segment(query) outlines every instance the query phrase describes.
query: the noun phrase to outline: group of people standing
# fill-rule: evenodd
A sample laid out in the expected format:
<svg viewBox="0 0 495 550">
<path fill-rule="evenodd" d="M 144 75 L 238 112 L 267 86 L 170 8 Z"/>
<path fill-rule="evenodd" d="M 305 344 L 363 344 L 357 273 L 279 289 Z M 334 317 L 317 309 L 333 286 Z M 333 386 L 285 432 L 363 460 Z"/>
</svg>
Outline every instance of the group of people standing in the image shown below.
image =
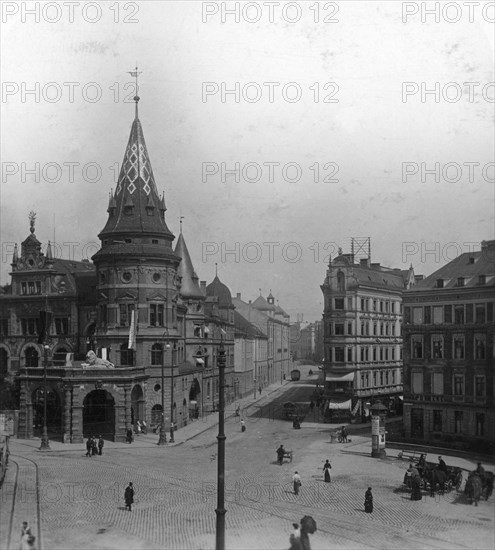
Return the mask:
<svg viewBox="0 0 495 550">
<path fill-rule="evenodd" d="M 87 448 L 86 456 L 91 457 L 95 455 L 102 455 L 103 445 L 104 447 L 104 441 L 101 434 L 98 439 L 94 436 L 88 437 L 86 444 L 86 450 Z"/>
</svg>

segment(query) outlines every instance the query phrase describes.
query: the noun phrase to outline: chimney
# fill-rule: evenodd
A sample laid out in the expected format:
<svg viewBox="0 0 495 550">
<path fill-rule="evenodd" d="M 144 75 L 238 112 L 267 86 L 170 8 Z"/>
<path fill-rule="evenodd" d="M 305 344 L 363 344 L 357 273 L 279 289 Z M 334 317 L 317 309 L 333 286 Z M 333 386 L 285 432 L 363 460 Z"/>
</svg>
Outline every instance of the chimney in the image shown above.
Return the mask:
<svg viewBox="0 0 495 550">
<path fill-rule="evenodd" d="M 206 295 L 206 281 L 200 281 L 200 287 L 203 294 Z"/>
<path fill-rule="evenodd" d="M 370 266 L 369 258 L 361 258 L 360 261 L 360 266 L 364 268 L 369 268 Z"/>
<path fill-rule="evenodd" d="M 241 293 L 238 292 L 236 295 L 236 298 L 240 300 L 241 300 Z"/>
<path fill-rule="evenodd" d="M 379 269 L 380 267 L 380 263 L 371 263 L 371 267 L 374 268 L 375 268 Z"/>
</svg>

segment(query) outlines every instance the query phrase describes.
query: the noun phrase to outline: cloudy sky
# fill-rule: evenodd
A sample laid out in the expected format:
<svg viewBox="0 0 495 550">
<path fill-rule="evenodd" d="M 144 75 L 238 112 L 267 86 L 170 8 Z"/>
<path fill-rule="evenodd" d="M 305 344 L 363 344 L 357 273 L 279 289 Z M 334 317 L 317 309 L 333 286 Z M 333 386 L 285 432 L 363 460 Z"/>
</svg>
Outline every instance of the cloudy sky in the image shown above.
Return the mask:
<svg viewBox="0 0 495 550">
<path fill-rule="evenodd" d="M 403 269 L 412 264 L 417 273 L 429 274 L 457 255 L 494 236 L 494 157 L 494 10 L 487 2 L 470 8 L 460 2 L 434 16 L 421 14 L 423 2 L 312 2 L 143 2 L 81 2 L 71 8 L 55 2 L 2 2 L 1 230 L 2 258 L 0 284 L 7 283 L 13 245 L 28 236 L 28 211 L 37 211 L 36 235 L 44 243 L 55 238 L 58 254 L 79 259 L 97 251 L 98 234 L 105 224 L 108 194 L 116 179 L 134 115 L 131 69 L 139 65 L 140 116 L 159 192 L 165 191 L 168 225 L 177 236 L 182 215 L 183 231 L 199 278 L 211 282 L 217 262 L 219 277 L 246 301 L 271 291 L 290 314 L 303 313 L 306 321 L 322 317 L 321 289 L 329 254 L 335 255 L 338 246 L 349 252 L 351 237 L 371 237 L 372 261 Z M 23 7 L 38 7 L 38 16 L 23 12 Z M 238 5 L 238 15 L 224 13 Z"/>
</svg>

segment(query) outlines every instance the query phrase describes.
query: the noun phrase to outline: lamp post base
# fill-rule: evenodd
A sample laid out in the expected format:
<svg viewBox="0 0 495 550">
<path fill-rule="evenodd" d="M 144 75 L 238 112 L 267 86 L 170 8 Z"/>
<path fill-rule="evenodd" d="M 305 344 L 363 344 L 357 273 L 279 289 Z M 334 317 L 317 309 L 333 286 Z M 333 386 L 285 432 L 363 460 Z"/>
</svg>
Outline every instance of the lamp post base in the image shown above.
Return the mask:
<svg viewBox="0 0 495 550">
<path fill-rule="evenodd" d="M 49 441 L 47 436 L 43 435 L 41 439 L 41 443 L 39 449 L 40 450 L 50 450 L 50 446 Z"/>
<path fill-rule="evenodd" d="M 167 442 L 165 430 L 163 426 L 162 427 L 160 430 L 160 433 L 159 440 L 157 444 L 160 445 L 165 445 Z"/>
</svg>

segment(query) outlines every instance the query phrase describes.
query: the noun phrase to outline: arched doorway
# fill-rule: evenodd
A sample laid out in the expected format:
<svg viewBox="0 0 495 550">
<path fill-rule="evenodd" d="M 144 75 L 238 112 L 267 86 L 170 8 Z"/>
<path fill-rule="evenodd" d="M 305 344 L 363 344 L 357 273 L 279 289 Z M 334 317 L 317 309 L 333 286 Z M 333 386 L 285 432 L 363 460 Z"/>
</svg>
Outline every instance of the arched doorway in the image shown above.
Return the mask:
<svg viewBox="0 0 495 550">
<path fill-rule="evenodd" d="M 28 347 L 25 351 L 25 366 L 28 368 L 37 368 L 39 365 L 39 354 L 36 348 L 32 347 Z"/>
<path fill-rule="evenodd" d="M 115 435 L 115 403 L 111 394 L 104 390 L 95 390 L 86 395 L 83 404 L 83 433 L 84 437 L 103 435 L 101 437 L 113 440 Z"/>
<path fill-rule="evenodd" d="M 201 391 L 200 385 L 197 379 L 195 377 L 192 383 L 189 394 L 189 419 L 195 419 L 199 418 L 199 395 Z"/>
<path fill-rule="evenodd" d="M 156 404 L 152 407 L 151 411 L 151 415 L 150 426 L 155 432 L 157 427 L 161 426 L 162 415 L 162 408 L 161 404 Z"/>
<path fill-rule="evenodd" d="M 49 435 L 58 434 L 62 433 L 62 409 L 60 399 L 56 391 L 48 389 L 47 394 L 46 408 L 47 430 Z M 38 387 L 32 394 L 33 418 L 33 436 L 41 436 L 43 427 L 44 415 L 44 409 L 45 393 L 43 387 Z"/>
<path fill-rule="evenodd" d="M 140 385 L 135 385 L 131 392 L 131 423 L 134 425 L 138 420 L 142 421 L 145 420 L 144 398 L 143 391 Z"/>
</svg>

